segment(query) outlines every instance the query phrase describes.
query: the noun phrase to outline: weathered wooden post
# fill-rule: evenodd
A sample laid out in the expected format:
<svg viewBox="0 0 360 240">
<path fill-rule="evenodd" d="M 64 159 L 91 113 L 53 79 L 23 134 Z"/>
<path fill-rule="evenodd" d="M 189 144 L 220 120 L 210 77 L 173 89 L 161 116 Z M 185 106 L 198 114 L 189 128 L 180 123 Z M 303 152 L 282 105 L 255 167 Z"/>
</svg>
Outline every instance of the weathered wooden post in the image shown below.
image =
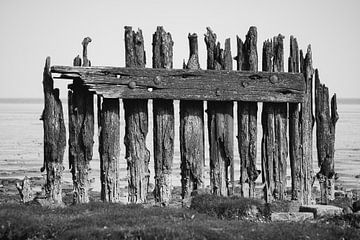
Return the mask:
<svg viewBox="0 0 360 240">
<path fill-rule="evenodd" d="M 100 160 L 100 167 L 101 189 L 101 200 L 105 202 L 119 202 L 120 198 L 120 166 L 119 162 L 120 158 L 120 126 L 119 103 L 119 99 L 115 98 L 103 98 L 101 107 L 100 126 L 99 148 Z"/>
<path fill-rule="evenodd" d="M 78 80 L 74 80 L 73 84 L 69 85 L 68 100 L 69 124 L 69 162 L 73 180 L 74 193 L 73 202 L 76 203 L 85 203 L 89 202 L 89 191 L 90 183 L 88 178 L 89 170 L 89 162 L 92 160 L 93 150 L 94 121 L 93 94 L 89 92 L 87 88 L 82 85 Z M 90 62 L 87 57 L 87 45 L 92 40 L 88 37 L 82 41 L 83 49 L 83 66 L 85 67 L 89 66 Z M 81 60 L 79 56 L 74 59 L 74 66 L 81 66 Z"/>
<path fill-rule="evenodd" d="M 262 117 L 263 136 L 262 143 L 262 162 L 263 180 L 265 183 L 264 193 L 266 202 L 270 202 L 274 199 L 282 200 L 285 198 L 286 182 L 286 161 L 288 153 L 287 138 L 287 103 L 265 103 L 263 104 Z M 263 71 L 278 72 L 284 72 L 283 36 L 279 34 L 278 36 L 273 38 L 273 42 L 269 41 L 265 41 L 263 49 Z M 273 84 L 277 84 L 279 81 L 278 77 L 275 75 L 270 77 L 269 81 Z"/>
<path fill-rule="evenodd" d="M 98 96 L 98 115 L 99 137 L 100 172 L 101 188 L 101 200 L 105 202 L 120 202 L 120 163 L 119 165 L 120 157 L 120 124 L 119 103 L 119 99 L 115 98 L 105 98 Z"/>
<path fill-rule="evenodd" d="M 119 102 L 119 98 L 105 98 L 98 96 L 98 103 L 97 101 L 98 111 L 99 145 L 100 167 L 101 193 L 100 199 L 105 202 L 120 202 L 120 163 L 119 165 L 120 157 L 120 125 Z"/>
<path fill-rule="evenodd" d="M 150 158 L 149 150 L 146 147 L 146 138 L 148 131 L 148 101 L 140 99 L 123 99 L 126 126 L 125 127 L 125 134 L 124 141 L 126 148 L 126 156 L 128 172 L 128 201 L 131 203 L 141 203 L 146 201 L 149 179 L 149 171 L 148 166 Z M 140 29 L 135 33 L 131 27 L 125 26 L 125 51 L 126 67 L 145 68 L 145 61 L 144 40 Z"/>
<path fill-rule="evenodd" d="M 187 204 L 192 192 L 202 187 L 203 182 L 202 178 L 204 161 L 205 157 L 204 152 L 204 113 L 203 101 L 196 101 L 182 100 L 180 103 L 180 141 L 181 163 L 182 198 L 184 203 Z M 187 69 L 200 69 L 200 66 L 198 58 L 198 42 L 196 34 L 189 34 L 188 38 L 189 42 L 190 54 L 188 62 L 185 67 Z"/>
<path fill-rule="evenodd" d="M 259 174 L 258 170 L 256 169 L 257 135 L 257 102 L 246 102 L 238 101 L 238 144 L 240 159 L 240 175 L 241 195 L 244 197 L 249 197 L 253 198 L 255 193 L 255 182 Z M 242 41 L 238 36 L 237 41 L 238 54 L 236 58 L 237 62 L 237 70 L 258 72 L 257 36 L 257 31 L 256 27 L 250 27 L 244 43 Z"/>
<path fill-rule="evenodd" d="M 303 56 L 302 51 L 300 51 L 300 64 L 302 67 L 302 72 L 304 75 L 306 88 L 304 101 L 301 105 L 301 137 L 302 155 L 301 167 L 302 175 L 301 186 L 302 198 L 301 203 L 306 204 L 310 204 L 312 200 L 312 194 L 313 170 L 312 150 L 313 128 L 313 118 L 312 95 L 312 81 L 313 77 L 312 56 L 311 47 L 309 44 L 306 55 L 304 60 Z"/>
<path fill-rule="evenodd" d="M 318 165 L 320 169 L 319 173 L 317 173 L 317 178 L 320 184 L 320 189 L 321 193 L 320 200 L 321 204 L 328 204 L 329 200 L 333 200 L 335 198 L 334 193 L 334 178 L 335 174 L 334 167 L 335 138 L 335 129 L 336 123 L 339 117 L 337 111 L 336 93 L 334 94 L 331 100 L 331 113 L 329 106 L 329 91 L 327 87 L 320 82 L 318 69 L 315 69 L 315 105 L 316 127 L 316 137 L 318 161 Z"/>
<path fill-rule="evenodd" d="M 64 121 L 62 105 L 59 95 L 59 89 L 54 89 L 53 80 L 50 71 L 50 57 L 47 57 L 46 60 L 43 75 L 44 108 L 42 115 L 44 134 L 44 164 L 41 170 L 42 171 L 46 170 L 46 175 L 45 190 L 47 199 L 52 203 L 57 204 L 62 204 L 62 174 L 64 169 L 63 164 L 63 158 L 66 145 L 66 131 Z"/>
<path fill-rule="evenodd" d="M 171 177 L 174 148 L 174 108 L 172 100 L 154 99 L 153 102 L 153 113 L 154 135 L 154 157 L 155 179 L 155 185 L 154 194 L 156 202 L 166 205 L 168 204 L 171 198 L 171 190 L 172 186 L 171 181 Z M 173 66 L 173 42 L 170 33 L 165 32 L 164 27 L 157 27 L 157 29 L 153 36 L 153 68 L 162 68 L 171 69 Z M 161 77 L 155 77 L 154 82 L 157 84 L 161 84 Z"/>
<path fill-rule="evenodd" d="M 229 173 L 228 169 L 233 159 L 233 102 L 208 101 L 207 106 L 210 155 L 210 183 L 213 194 L 225 196 L 229 196 Z M 205 36 L 205 41 L 207 48 L 207 69 L 218 70 L 232 70 L 232 61 L 230 49 L 230 39 L 227 39 L 225 43 L 225 50 L 220 49 L 220 43 L 216 43 L 216 34 L 214 34 L 210 28 L 207 28 L 207 33 Z M 214 89 L 216 95 L 221 97 L 221 93 L 220 89 Z"/>
<path fill-rule="evenodd" d="M 292 191 L 292 195 L 291 199 L 297 201 L 301 199 L 301 177 L 302 179 L 301 170 L 301 153 L 302 155 L 301 146 L 301 136 L 300 134 L 301 130 L 300 111 L 300 103 L 289 103 L 289 145 L 290 165 L 291 169 Z M 298 44 L 296 39 L 292 35 L 290 38 L 290 55 L 288 59 L 288 72 L 299 73 L 300 69 L 300 64 Z"/>
</svg>

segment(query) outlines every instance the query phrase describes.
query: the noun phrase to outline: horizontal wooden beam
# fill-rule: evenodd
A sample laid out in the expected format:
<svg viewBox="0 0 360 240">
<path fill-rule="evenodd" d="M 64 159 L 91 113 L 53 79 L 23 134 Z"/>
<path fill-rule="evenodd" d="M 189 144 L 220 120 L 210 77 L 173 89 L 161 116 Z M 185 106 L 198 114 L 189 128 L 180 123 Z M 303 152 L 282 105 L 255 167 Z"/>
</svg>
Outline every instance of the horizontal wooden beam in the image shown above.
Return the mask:
<svg viewBox="0 0 360 240">
<path fill-rule="evenodd" d="M 201 100 L 224 101 L 278 102 L 303 102 L 305 90 L 305 83 L 303 75 L 298 73 L 283 73 L 232 71 L 198 70 L 191 70 L 136 68 L 104 67 L 81 67 L 59 66 L 51 66 L 51 73 L 61 74 L 53 77 L 68 79 L 81 79 L 84 85 L 88 86 L 90 90 L 107 98 L 140 99 L 156 99 Z"/>
</svg>

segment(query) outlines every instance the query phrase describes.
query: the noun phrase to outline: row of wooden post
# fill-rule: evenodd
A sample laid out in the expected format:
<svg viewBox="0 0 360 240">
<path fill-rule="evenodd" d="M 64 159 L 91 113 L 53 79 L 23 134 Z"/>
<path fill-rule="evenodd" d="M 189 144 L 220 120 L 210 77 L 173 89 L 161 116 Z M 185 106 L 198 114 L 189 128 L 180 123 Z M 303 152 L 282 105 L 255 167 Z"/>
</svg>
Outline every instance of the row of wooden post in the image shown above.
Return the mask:
<svg viewBox="0 0 360 240">
<path fill-rule="evenodd" d="M 264 185 L 264 197 L 267 202 L 279 199 L 285 199 L 287 158 L 290 154 L 292 189 L 291 199 L 305 203 L 310 203 L 313 178 L 312 157 L 312 132 L 313 126 L 312 103 L 312 78 L 313 72 L 311 50 L 309 46 L 305 58 L 298 48 L 296 38 L 290 37 L 289 72 L 301 72 L 305 75 L 306 89 L 304 103 L 264 103 L 261 118 L 263 133 L 261 148 L 262 177 Z M 69 109 L 69 160 L 74 186 L 74 203 L 89 203 L 89 163 L 92 159 L 94 138 L 94 107 L 93 96 L 79 80 L 74 80 L 73 84 L 69 85 L 68 105 Z M 207 105 L 210 158 L 210 186 L 214 194 L 225 196 L 233 195 L 235 182 L 234 176 L 233 109 L 233 101 L 208 101 Z M 149 167 L 150 153 L 146 146 L 146 139 L 148 131 L 148 100 L 124 99 L 126 160 L 128 175 L 128 201 L 132 203 L 146 202 L 148 191 L 150 171 Z M 203 187 L 204 147 L 204 112 L 203 101 L 193 101 L 181 100 L 180 105 L 180 140 L 182 197 L 185 201 L 189 200 L 192 193 Z M 47 172 L 46 191 L 50 199 L 56 202 L 61 202 L 61 188 L 62 162 L 65 146 L 65 130 L 61 102 L 58 96 L 58 90 L 53 88 L 53 82 L 49 69 L 51 59 L 47 59 L 44 72 L 45 107 L 43 116 L 44 122 L 44 168 Z M 98 115 L 101 191 L 102 201 L 118 202 L 120 197 L 120 179 L 119 160 L 120 152 L 119 99 L 104 98 L 98 95 Z M 171 198 L 171 179 L 174 148 L 174 109 L 172 100 L 153 99 L 155 189 L 154 194 L 156 202 L 167 206 Z M 258 107 L 256 102 L 238 102 L 238 146 L 240 158 L 240 178 L 241 196 L 248 197 L 255 197 L 255 182 L 261 171 L 256 169 L 257 121 L 257 113 Z M 336 97 L 332 101 L 332 112 L 330 118 L 328 106 L 328 90 L 320 82 L 316 71 L 316 110 L 318 145 L 320 174 L 323 179 L 321 187 L 327 190 L 334 174 L 334 156 L 335 124 L 338 117 L 336 110 Z M 244 42 L 237 36 L 237 70 L 258 72 L 257 36 L 257 27 L 250 27 Z M 225 49 L 221 49 L 212 30 L 208 28 L 205 37 L 207 52 L 207 69 L 224 70 L 232 70 L 232 57 L 230 49 L 230 39 L 225 40 Z M 153 36 L 153 68 L 164 68 L 171 69 L 173 65 L 173 43 L 171 35 L 159 26 Z M 145 68 L 145 59 L 144 42 L 141 30 L 134 32 L 131 27 L 125 27 L 125 52 L 126 68 Z M 262 71 L 277 72 L 284 72 L 284 51 L 283 36 L 279 35 L 271 40 L 265 41 L 263 46 Z M 199 69 L 197 34 L 189 34 L 190 57 L 184 68 L 191 69 Z M 74 66 L 92 66 L 87 57 L 87 46 L 92 39 L 86 37 L 83 42 L 83 63 L 78 55 L 74 60 Z M 327 138 L 331 138 L 331 144 L 325 144 Z M 278 82 L 275 77 L 269 81 Z M 161 82 L 161 78 L 153 80 Z M 287 132 L 289 119 L 289 135 Z"/>
</svg>

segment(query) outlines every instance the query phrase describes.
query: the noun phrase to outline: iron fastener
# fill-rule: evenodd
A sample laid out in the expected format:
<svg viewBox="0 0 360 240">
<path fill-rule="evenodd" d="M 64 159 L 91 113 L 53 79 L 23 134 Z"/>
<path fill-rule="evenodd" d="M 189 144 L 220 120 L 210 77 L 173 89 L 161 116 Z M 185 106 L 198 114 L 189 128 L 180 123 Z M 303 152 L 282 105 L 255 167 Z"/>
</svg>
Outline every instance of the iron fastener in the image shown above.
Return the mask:
<svg viewBox="0 0 360 240">
<path fill-rule="evenodd" d="M 131 89 L 137 88 L 136 87 L 136 82 L 134 81 L 132 81 L 128 83 L 128 87 Z"/>
<path fill-rule="evenodd" d="M 160 76 L 156 76 L 154 79 L 154 83 L 157 85 L 161 84 L 161 77 Z"/>
<path fill-rule="evenodd" d="M 272 75 L 272 77 L 271 75 L 269 79 L 272 84 L 278 83 L 279 81 L 278 77 L 276 75 Z"/>
<path fill-rule="evenodd" d="M 221 94 L 221 93 L 220 89 L 216 89 L 216 93 L 215 91 L 216 96 L 220 96 Z"/>
</svg>

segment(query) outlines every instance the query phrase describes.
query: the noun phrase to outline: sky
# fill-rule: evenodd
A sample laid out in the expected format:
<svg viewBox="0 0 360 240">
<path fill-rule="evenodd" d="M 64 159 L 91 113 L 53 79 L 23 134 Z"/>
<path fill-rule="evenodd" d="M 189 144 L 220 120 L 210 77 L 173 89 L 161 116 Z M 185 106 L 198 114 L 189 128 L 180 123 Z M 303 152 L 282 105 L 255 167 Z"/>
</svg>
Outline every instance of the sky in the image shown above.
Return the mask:
<svg viewBox="0 0 360 240">
<path fill-rule="evenodd" d="M 132 26 L 135 30 L 139 28 L 143 31 L 148 68 L 152 66 L 151 40 L 157 26 L 162 26 L 171 33 L 174 44 L 174 68 L 182 68 L 183 60 L 189 56 L 187 33 L 198 33 L 200 67 L 206 69 L 206 49 L 204 41 L 204 35 L 208 26 L 216 33 L 223 47 L 225 38 L 231 38 L 232 56 L 236 55 L 236 34 L 243 40 L 250 26 L 256 26 L 258 33 L 258 46 L 259 63 L 261 63 L 261 49 L 264 41 L 281 33 L 285 36 L 284 43 L 285 69 L 287 69 L 287 59 L 289 55 L 289 46 L 290 34 L 297 38 L 300 48 L 306 51 L 307 45 L 311 43 L 313 56 L 313 67 L 319 69 L 321 81 L 329 87 L 331 93 L 336 92 L 339 98 L 360 98 L 360 79 L 356 74 L 360 68 L 360 13 L 360 0 L 254 0 L 250 1 L 232 0 L 183 0 L 179 1 L 163 0 L 129 0 L 125 1 L 65 0 L 60 1 L 48 0 L 0 0 L 0 98 L 42 98 L 42 73 L 46 57 L 51 56 L 51 65 L 72 65 L 73 58 L 82 52 L 81 43 L 84 37 L 90 36 L 93 40 L 88 47 L 88 56 L 94 66 L 125 66 L 124 26 Z M 66 83 L 56 79 L 55 86 L 60 88 L 62 98 L 67 96 Z"/>
</svg>

